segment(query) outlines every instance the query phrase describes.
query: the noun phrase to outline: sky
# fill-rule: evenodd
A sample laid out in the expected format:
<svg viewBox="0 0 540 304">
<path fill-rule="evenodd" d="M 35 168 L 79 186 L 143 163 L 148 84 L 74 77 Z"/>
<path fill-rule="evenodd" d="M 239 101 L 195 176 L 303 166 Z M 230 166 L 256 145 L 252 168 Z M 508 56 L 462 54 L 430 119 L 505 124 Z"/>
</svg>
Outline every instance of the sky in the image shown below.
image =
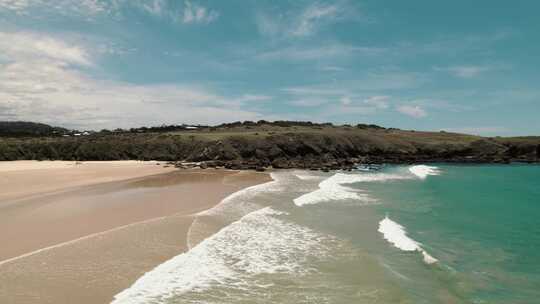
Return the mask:
<svg viewBox="0 0 540 304">
<path fill-rule="evenodd" d="M 422 130 L 443 130 L 492 136 L 540 135 L 540 1 L 463 0 L 447 1 L 418 0 L 404 1 L 365 0 L 310 1 L 216 0 L 0 0 L 0 120 L 27 120 L 80 129 L 124 128 L 168 124 L 213 124 L 243 120 L 304 120 L 342 124 L 371 123 L 389 127 Z"/>
</svg>

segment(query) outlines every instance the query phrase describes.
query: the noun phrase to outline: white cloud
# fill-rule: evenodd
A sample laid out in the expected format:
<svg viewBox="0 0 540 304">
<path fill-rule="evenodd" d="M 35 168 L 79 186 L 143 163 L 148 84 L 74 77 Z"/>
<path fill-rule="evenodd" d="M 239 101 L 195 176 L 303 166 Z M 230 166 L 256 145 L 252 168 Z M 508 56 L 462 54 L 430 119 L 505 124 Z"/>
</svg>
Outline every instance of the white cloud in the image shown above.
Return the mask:
<svg viewBox="0 0 540 304">
<path fill-rule="evenodd" d="M 393 71 L 382 71 L 377 70 L 373 71 L 367 71 L 356 78 L 337 82 L 329 82 L 311 85 L 281 88 L 281 91 L 292 94 L 299 95 L 305 94 L 316 95 L 336 95 L 340 96 L 344 95 L 366 97 L 379 95 L 381 91 L 384 92 L 405 89 L 417 88 L 427 81 L 425 75 L 411 72 Z"/>
<path fill-rule="evenodd" d="M 286 38 L 295 38 L 312 36 L 318 32 L 323 26 L 336 23 L 345 20 L 350 19 L 354 10 L 352 7 L 345 6 L 343 1 L 339 4 L 324 4 L 317 2 L 305 7 L 300 10 L 292 11 L 285 13 L 276 12 L 268 13 L 259 13 L 256 17 L 256 23 L 260 33 L 267 36 Z"/>
<path fill-rule="evenodd" d="M 402 105 L 396 108 L 398 112 L 416 118 L 421 118 L 427 116 L 427 112 L 422 108 L 420 106 Z"/>
<path fill-rule="evenodd" d="M 21 13 L 25 11 L 29 6 L 30 5 L 29 0 L 0 0 L 0 8 Z"/>
<path fill-rule="evenodd" d="M 336 5 L 323 5 L 316 3 L 306 8 L 298 18 L 294 27 L 290 30 L 290 34 L 294 36 L 308 36 L 313 34 L 318 28 L 322 22 L 328 22 L 337 19 L 340 12 L 340 8 Z"/>
<path fill-rule="evenodd" d="M 457 77 L 464 78 L 473 78 L 481 74 L 482 73 L 492 70 L 492 68 L 487 66 L 464 65 L 462 66 L 455 66 L 440 68 L 442 67 L 435 67 L 434 69 L 438 71 L 446 71 Z"/>
<path fill-rule="evenodd" d="M 219 17 L 219 13 L 217 11 L 211 10 L 207 8 L 189 1 L 185 1 L 185 6 L 183 14 L 182 22 L 187 24 L 196 23 L 209 23 L 215 20 Z"/>
<path fill-rule="evenodd" d="M 165 0 L 149 0 L 151 1 L 146 1 L 140 2 L 140 6 L 143 10 L 152 15 L 159 16 L 163 16 L 163 14 L 168 12 L 167 11 L 166 6 L 167 4 Z"/>
<path fill-rule="evenodd" d="M 304 99 L 296 99 L 289 102 L 287 102 L 291 105 L 299 107 L 317 107 L 328 103 L 328 100 L 326 100 L 318 98 L 310 98 L 308 97 Z"/>
<path fill-rule="evenodd" d="M 178 22 L 186 24 L 207 24 L 213 22 L 219 17 L 219 13 L 216 11 L 190 1 L 185 1 L 180 10 L 176 5 L 172 5 L 170 1 L 164 0 L 148 0 L 144 1 L 135 2 L 136 6 L 137 6 L 147 13 L 154 16 L 162 18 L 167 18 L 175 22 Z"/>
<path fill-rule="evenodd" d="M 91 64 L 89 55 L 86 50 L 76 45 L 70 44 L 57 39 L 27 32 L 7 33 L 0 32 L 0 55 L 11 59 L 28 61 L 37 59 L 42 60 L 47 59 L 68 64 L 74 64 L 87 66 Z"/>
<path fill-rule="evenodd" d="M 336 88 L 329 88 L 321 86 L 301 86 L 299 87 L 290 87 L 281 89 L 281 91 L 298 96 L 299 95 L 325 95 L 323 96 L 332 95 L 341 95 L 343 94 L 343 90 Z"/>
<path fill-rule="evenodd" d="M 89 20 L 94 18 L 96 16 L 105 13 L 110 13 L 117 1 L 109 2 L 97 0 L 18 0 L 0 0 L 0 9 L 13 12 L 19 15 L 30 15 L 30 12 L 36 11 L 46 13 L 55 13 L 64 16 L 69 16 L 84 17 Z"/>
<path fill-rule="evenodd" d="M 362 115 L 367 115 L 376 114 L 389 108 L 388 104 L 390 100 L 390 96 L 384 95 L 376 95 L 365 97 L 361 97 L 362 94 L 356 93 L 352 90 L 338 89 L 327 88 L 327 89 L 320 88 L 300 87 L 286 88 L 282 90 L 283 92 L 292 96 L 292 100 L 289 104 L 295 106 L 316 108 L 320 110 L 317 115 L 317 117 L 329 119 L 334 119 L 341 115 L 349 115 L 353 114 Z"/>
<path fill-rule="evenodd" d="M 271 100 L 270 96 L 251 94 L 236 96 L 224 96 L 200 86 L 175 84 L 137 85 L 117 81 L 96 79 L 84 72 L 97 65 L 88 49 L 80 45 L 34 33 L 1 33 L 0 54 L 4 54 L 6 61 L 0 67 L 0 120 L 7 119 L 31 120 L 83 128 L 125 127 L 166 123 L 215 123 L 233 120 L 253 120 L 260 119 L 261 115 L 253 111 L 245 110 L 250 103 Z M 83 65 L 85 70 L 79 69 Z"/>
<path fill-rule="evenodd" d="M 340 102 L 343 106 L 347 106 L 351 104 L 352 102 L 351 98 L 348 96 L 344 96 L 340 98 Z"/>
<path fill-rule="evenodd" d="M 118 17 L 122 16 L 122 10 L 126 8 L 135 8 L 153 16 L 162 18 L 166 18 L 172 21 L 187 24 L 202 23 L 206 24 L 216 20 L 219 16 L 219 12 L 190 1 L 185 1 L 183 6 L 178 7 L 173 0 L 115 0 L 111 1 L 93 0 L 0 0 L 0 9 L 13 12 L 20 15 L 41 15 L 38 13 L 57 14 L 62 16 L 77 17 L 82 17 L 90 21 L 99 16 L 103 16 Z"/>
<path fill-rule="evenodd" d="M 373 106 L 380 109 L 387 109 L 390 96 L 382 95 L 377 95 L 375 96 L 371 96 L 363 100 L 365 104 Z"/>
</svg>

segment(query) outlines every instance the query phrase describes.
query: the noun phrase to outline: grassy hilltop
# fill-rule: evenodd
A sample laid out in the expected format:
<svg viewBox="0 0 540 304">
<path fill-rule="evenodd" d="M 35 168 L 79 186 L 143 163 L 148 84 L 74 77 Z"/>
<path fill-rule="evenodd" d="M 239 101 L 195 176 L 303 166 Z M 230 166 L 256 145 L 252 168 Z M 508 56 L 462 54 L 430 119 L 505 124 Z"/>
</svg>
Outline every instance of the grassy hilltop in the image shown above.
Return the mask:
<svg viewBox="0 0 540 304">
<path fill-rule="evenodd" d="M 491 138 L 446 132 L 423 132 L 384 128 L 376 125 L 336 126 L 329 124 L 316 124 L 308 122 L 289 122 L 285 121 L 271 122 L 261 121 L 257 122 L 240 122 L 215 126 L 169 126 L 83 133 L 77 131 L 53 128 L 56 133 L 21 136 L 11 136 L 0 130 L 0 160 L 36 159 L 67 160 L 113 160 L 128 159 L 203 162 L 202 166 L 224 166 L 230 168 L 261 168 L 271 166 L 278 168 L 298 168 L 329 169 L 348 168 L 357 163 L 469 162 L 474 163 L 505 163 L 514 161 L 540 162 L 540 137 Z"/>
</svg>

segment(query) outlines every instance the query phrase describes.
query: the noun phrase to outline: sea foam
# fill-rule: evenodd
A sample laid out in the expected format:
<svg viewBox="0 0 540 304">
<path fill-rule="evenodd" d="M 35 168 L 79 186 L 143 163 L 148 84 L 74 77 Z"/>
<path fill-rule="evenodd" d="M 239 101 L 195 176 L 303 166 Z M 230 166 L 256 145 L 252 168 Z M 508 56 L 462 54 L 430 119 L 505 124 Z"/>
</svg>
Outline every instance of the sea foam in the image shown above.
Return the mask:
<svg viewBox="0 0 540 304">
<path fill-rule="evenodd" d="M 194 220 L 189 229 L 187 235 L 187 244 L 190 249 L 215 232 L 217 232 L 216 228 L 224 227 L 237 220 L 249 213 L 262 208 L 260 204 L 261 196 L 267 193 L 271 193 L 284 191 L 284 187 L 289 181 L 287 175 L 272 172 L 270 175 L 273 181 L 248 187 L 231 194 L 225 198 L 218 204 L 211 208 L 200 212 L 196 214 Z"/>
<path fill-rule="evenodd" d="M 440 171 L 438 167 L 433 166 L 421 165 L 417 165 L 409 167 L 409 171 L 416 176 L 421 179 L 425 179 L 428 177 L 426 176 L 435 175 L 439 175 Z"/>
<path fill-rule="evenodd" d="M 423 255 L 423 259 L 426 264 L 432 264 L 437 262 L 438 260 L 429 255 L 426 251 L 422 248 L 420 243 L 408 237 L 404 227 L 393 221 L 390 218 L 386 217 L 380 221 L 378 231 L 383 234 L 383 236 L 386 240 L 397 248 L 404 251 L 418 251 Z"/>
<path fill-rule="evenodd" d="M 158 266 L 138 279 L 131 287 L 118 294 L 114 298 L 113 304 L 158 303 L 166 303 L 170 299 L 185 296 L 189 293 L 199 294 L 213 287 L 243 290 L 249 290 L 254 283 L 253 276 L 261 274 L 286 273 L 296 275 L 301 275 L 311 270 L 303 265 L 306 258 L 311 257 L 318 258 L 325 255 L 325 238 L 331 238 L 315 232 L 305 227 L 280 219 L 285 213 L 275 210 L 269 206 L 249 214 L 225 227 L 187 252 L 177 256 Z"/>
<path fill-rule="evenodd" d="M 315 175 L 308 172 L 302 171 L 296 171 L 295 170 L 294 175 L 301 180 L 307 181 L 314 180 L 321 180 L 323 177 L 319 175 Z"/>
<path fill-rule="evenodd" d="M 360 190 L 349 187 L 346 185 L 351 183 L 363 182 L 384 181 L 394 179 L 405 179 L 409 177 L 396 174 L 387 174 L 377 173 L 369 174 L 365 173 L 361 174 L 357 173 L 353 174 L 336 173 L 336 174 L 322 181 L 319 185 L 319 189 L 301 196 L 295 199 L 294 202 L 297 206 L 302 206 L 312 204 L 316 204 L 327 201 L 340 200 L 361 200 L 367 202 L 371 202 L 374 200 Z"/>
</svg>

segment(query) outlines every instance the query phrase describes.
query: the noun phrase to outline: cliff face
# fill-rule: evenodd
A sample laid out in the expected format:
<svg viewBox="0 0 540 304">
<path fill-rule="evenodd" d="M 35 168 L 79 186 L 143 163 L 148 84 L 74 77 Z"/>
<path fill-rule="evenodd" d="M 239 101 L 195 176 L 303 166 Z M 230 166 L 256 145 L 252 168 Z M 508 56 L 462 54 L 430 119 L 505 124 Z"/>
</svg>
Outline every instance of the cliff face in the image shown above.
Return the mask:
<svg viewBox="0 0 540 304">
<path fill-rule="evenodd" d="M 216 142 L 206 143 L 201 150 L 193 150 L 186 160 L 195 162 L 206 161 L 209 166 L 224 166 L 232 168 L 248 168 L 272 166 L 276 168 L 337 169 L 350 167 L 356 163 L 409 163 L 432 162 L 489 163 L 508 163 L 513 161 L 532 162 L 540 162 L 540 141 L 529 143 L 520 143 L 500 141 L 489 139 L 480 139 L 468 142 L 452 141 L 437 143 L 428 143 L 408 142 L 403 138 L 404 142 L 396 143 L 375 138 L 371 139 L 355 135 L 326 135 L 285 134 L 272 136 L 264 139 L 250 139 L 239 137 L 235 137 Z"/>
<path fill-rule="evenodd" d="M 497 163 L 505 163 L 514 161 L 533 162 L 540 162 L 540 137 L 506 138 L 486 138 L 455 133 L 402 131 L 393 129 L 321 126 L 282 127 L 270 126 L 237 126 L 233 128 L 210 128 L 193 131 L 136 134 L 132 133 L 112 134 L 97 134 L 81 137 L 33 138 L 0 138 L 0 160 L 33 159 L 90 160 L 148 159 L 172 161 L 204 162 L 203 166 L 221 166 L 237 169 L 261 169 L 265 167 L 289 168 L 328 169 L 350 168 L 357 163 L 409 163 L 432 162 Z"/>
</svg>

